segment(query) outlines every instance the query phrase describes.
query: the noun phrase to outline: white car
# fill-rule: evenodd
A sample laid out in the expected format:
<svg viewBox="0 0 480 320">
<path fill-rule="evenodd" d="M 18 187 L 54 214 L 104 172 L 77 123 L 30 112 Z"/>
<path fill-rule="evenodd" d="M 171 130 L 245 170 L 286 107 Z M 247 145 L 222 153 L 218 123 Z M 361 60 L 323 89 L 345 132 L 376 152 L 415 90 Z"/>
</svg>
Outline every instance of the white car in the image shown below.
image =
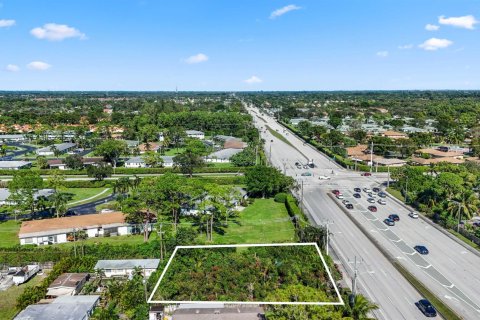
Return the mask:
<svg viewBox="0 0 480 320">
<path fill-rule="evenodd" d="M 329 176 L 322 175 L 317 179 L 322 180 L 329 180 L 332 178 Z"/>
<path fill-rule="evenodd" d="M 371 203 L 375 203 L 375 199 L 371 198 L 369 198 L 368 197 L 367 202 Z"/>
<path fill-rule="evenodd" d="M 111 209 L 110 209 L 103 209 L 99 212 L 104 213 L 111 213 L 115 211 Z"/>
<path fill-rule="evenodd" d="M 414 212 L 410 212 L 409 214 L 409 218 L 410 217 L 414 219 L 418 219 L 419 217 L 418 213 Z"/>
<path fill-rule="evenodd" d="M 351 202 L 349 201 L 345 199 L 344 201 L 343 199 L 342 203 L 345 205 Z"/>
<path fill-rule="evenodd" d="M 386 201 L 382 199 L 381 199 L 377 201 L 379 202 L 378 203 L 382 205 L 386 205 Z"/>
<path fill-rule="evenodd" d="M 344 199 L 344 196 L 341 194 L 339 194 L 335 197 L 340 200 Z"/>
<path fill-rule="evenodd" d="M 369 188 L 363 188 L 363 191 L 366 193 L 370 193 L 373 191 Z"/>
</svg>

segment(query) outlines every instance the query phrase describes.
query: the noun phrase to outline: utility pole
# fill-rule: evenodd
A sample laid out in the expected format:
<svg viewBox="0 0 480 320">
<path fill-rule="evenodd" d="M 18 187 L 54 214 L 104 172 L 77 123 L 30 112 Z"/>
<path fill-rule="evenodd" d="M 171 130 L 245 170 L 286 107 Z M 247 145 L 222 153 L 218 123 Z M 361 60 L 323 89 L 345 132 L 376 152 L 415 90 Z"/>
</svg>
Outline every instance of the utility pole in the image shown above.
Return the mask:
<svg viewBox="0 0 480 320">
<path fill-rule="evenodd" d="M 352 280 L 352 293 L 355 297 L 356 296 L 357 286 L 357 279 L 358 275 L 357 260 L 355 255 L 354 266 L 354 276 Z"/>
<path fill-rule="evenodd" d="M 370 157 L 370 173 L 372 173 L 373 169 L 373 141 L 371 141 Z"/>
</svg>

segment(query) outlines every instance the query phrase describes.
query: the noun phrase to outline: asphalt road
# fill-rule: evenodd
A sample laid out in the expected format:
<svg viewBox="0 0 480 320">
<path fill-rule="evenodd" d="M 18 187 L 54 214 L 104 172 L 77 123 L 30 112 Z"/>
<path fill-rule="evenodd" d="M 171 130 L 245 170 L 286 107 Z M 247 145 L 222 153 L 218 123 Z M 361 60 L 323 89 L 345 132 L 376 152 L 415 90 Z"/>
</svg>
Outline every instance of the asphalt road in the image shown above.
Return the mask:
<svg viewBox="0 0 480 320">
<path fill-rule="evenodd" d="M 388 198 L 385 206 L 377 205 L 379 211 L 372 216 L 367 210 L 367 203 L 364 198 L 354 204 L 355 208 L 351 213 L 355 223 L 350 220 L 336 202 L 327 195 L 334 189 L 340 189 L 350 197 L 354 187 L 377 186 L 387 181 L 387 174 L 376 174 L 372 177 L 362 177 L 359 173 L 345 170 L 286 130 L 268 116 L 261 116 L 267 123 L 256 117 L 256 124 L 262 129 L 266 124 L 283 135 L 295 148 L 291 147 L 267 132 L 262 134 L 266 142 L 266 151 L 273 164 L 304 185 L 304 204 L 318 224 L 330 222 L 330 229 L 333 234 L 331 245 L 338 253 L 345 268 L 351 273 L 351 262 L 355 256 L 363 262 L 359 265 L 360 277 L 360 289 L 373 301 L 379 304 L 381 309 L 375 314 L 378 318 L 395 319 L 418 319 L 423 317 L 413 304 L 421 297 L 414 289 L 396 270 L 393 266 L 358 228 L 357 224 L 361 224 L 370 231 L 377 241 L 404 266 L 435 293 L 441 299 L 467 320 L 480 318 L 478 307 L 480 298 L 480 276 L 478 269 L 480 258 L 450 238 L 421 219 L 409 219 L 407 209 Z M 400 214 L 401 221 L 394 227 L 386 228 L 382 221 L 391 213 Z M 420 256 L 411 249 L 418 244 L 426 245 L 431 252 L 428 256 Z M 305 163 L 312 158 L 317 168 L 311 169 L 297 169 L 293 163 L 298 162 Z M 331 176 L 331 180 L 318 180 L 319 175 Z M 309 177 L 300 176 L 307 170 L 315 176 Z"/>
</svg>

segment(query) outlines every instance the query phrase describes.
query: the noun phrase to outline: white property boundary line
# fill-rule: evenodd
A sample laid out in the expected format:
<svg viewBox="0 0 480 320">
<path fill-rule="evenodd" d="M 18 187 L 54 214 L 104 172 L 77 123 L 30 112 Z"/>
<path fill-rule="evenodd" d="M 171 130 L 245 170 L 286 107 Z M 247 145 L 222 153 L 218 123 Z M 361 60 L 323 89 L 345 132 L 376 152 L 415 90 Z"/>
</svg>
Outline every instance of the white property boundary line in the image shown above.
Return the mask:
<svg viewBox="0 0 480 320">
<path fill-rule="evenodd" d="M 283 243 L 275 244 L 269 243 L 271 244 L 248 244 L 226 245 L 209 245 L 187 246 L 177 246 L 166 265 L 156 285 L 147 302 L 149 303 L 166 304 L 216 304 L 220 303 L 231 304 L 258 305 L 333 305 L 344 305 L 344 302 L 337 287 L 320 249 L 316 243 Z M 316 249 L 327 272 L 329 279 L 333 285 L 339 300 L 338 302 L 272 302 L 250 301 L 189 301 L 153 300 L 153 297 L 157 290 L 170 265 L 178 250 L 179 249 L 191 249 L 214 248 L 227 248 L 250 247 L 279 247 L 281 246 L 314 246 Z"/>
</svg>

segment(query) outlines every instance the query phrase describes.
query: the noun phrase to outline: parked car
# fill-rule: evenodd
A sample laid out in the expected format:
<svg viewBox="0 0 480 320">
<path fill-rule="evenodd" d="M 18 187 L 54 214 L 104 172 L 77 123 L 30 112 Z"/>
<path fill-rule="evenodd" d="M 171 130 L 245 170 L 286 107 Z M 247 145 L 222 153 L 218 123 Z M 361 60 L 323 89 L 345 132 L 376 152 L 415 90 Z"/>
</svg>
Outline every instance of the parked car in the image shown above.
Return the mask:
<svg viewBox="0 0 480 320">
<path fill-rule="evenodd" d="M 320 175 L 319 178 L 319 180 L 329 180 L 332 178 L 330 176 Z"/>
<path fill-rule="evenodd" d="M 308 172 L 305 172 L 300 175 L 302 176 L 312 176 L 312 173 Z"/>
<path fill-rule="evenodd" d="M 365 187 L 364 189 L 363 187 L 363 192 L 367 193 L 371 193 L 373 191 L 369 188 Z"/>
<path fill-rule="evenodd" d="M 340 194 L 340 191 L 335 189 L 336 190 L 332 190 L 332 193 L 336 195 Z"/>
<path fill-rule="evenodd" d="M 372 188 L 372 191 L 376 193 L 377 193 L 381 190 L 377 187 L 373 187 L 375 188 Z"/>
<path fill-rule="evenodd" d="M 382 192 L 380 192 L 379 191 L 378 196 L 382 198 L 386 198 L 387 194 L 386 196 L 386 193 Z"/>
<path fill-rule="evenodd" d="M 271 141 L 273 144 L 273 139 Z"/>
<path fill-rule="evenodd" d="M 357 187 L 355 189 L 354 187 L 354 192 L 358 193 L 361 192 L 361 189 Z"/>
<path fill-rule="evenodd" d="M 309 169 L 309 167 L 306 163 L 303 167 L 305 169 Z"/>
<path fill-rule="evenodd" d="M 413 248 L 419 253 L 423 255 L 427 255 L 429 252 L 427 248 L 425 246 L 421 245 L 418 245 Z"/>
<path fill-rule="evenodd" d="M 380 205 L 386 205 L 386 201 L 382 199 L 379 199 L 378 202 Z"/>
<path fill-rule="evenodd" d="M 111 209 L 109 209 L 105 208 L 107 209 L 103 209 L 99 212 L 102 213 L 111 213 L 115 211 Z"/>
<path fill-rule="evenodd" d="M 427 299 L 423 299 L 419 301 L 416 304 L 420 311 L 427 317 L 435 317 L 437 316 L 437 312 L 435 308 L 433 306 Z"/>
<path fill-rule="evenodd" d="M 377 212 L 377 207 L 375 206 L 369 206 L 368 209 L 369 210 L 372 212 Z"/>
<path fill-rule="evenodd" d="M 345 200 L 342 201 L 343 204 L 347 204 L 351 202 L 349 201 L 345 199 Z"/>
<path fill-rule="evenodd" d="M 372 193 L 368 193 L 368 196 L 371 198 L 375 198 L 376 196 L 376 194 L 375 194 L 371 192 Z"/>
<path fill-rule="evenodd" d="M 394 221 L 400 221 L 400 217 L 396 214 L 391 214 L 387 217 Z"/>
<path fill-rule="evenodd" d="M 395 224 L 394 220 L 387 218 L 383 220 L 384 223 L 389 226 L 394 226 Z"/>
<path fill-rule="evenodd" d="M 353 204 L 349 203 L 347 205 L 346 203 L 346 208 L 349 209 L 353 209 L 354 208 Z"/>
<path fill-rule="evenodd" d="M 369 198 L 368 197 L 367 202 L 371 203 L 375 203 L 376 202 L 375 199 L 371 198 Z"/>
<path fill-rule="evenodd" d="M 336 194 L 336 198 L 340 200 L 344 199 L 344 196 L 342 194 L 338 194 L 337 196 Z"/>
<path fill-rule="evenodd" d="M 353 196 L 355 198 L 361 198 L 361 194 L 357 193 L 354 193 Z"/>
<path fill-rule="evenodd" d="M 411 211 L 413 212 L 411 212 L 407 215 L 410 215 L 408 216 L 414 219 L 418 219 L 419 218 L 418 213 Z"/>
<path fill-rule="evenodd" d="M 297 169 L 302 169 L 302 167 L 299 163 L 297 166 L 296 164 Z"/>
<path fill-rule="evenodd" d="M 362 176 L 371 176 L 371 173 L 367 172 L 365 172 L 360 175 Z"/>
</svg>

